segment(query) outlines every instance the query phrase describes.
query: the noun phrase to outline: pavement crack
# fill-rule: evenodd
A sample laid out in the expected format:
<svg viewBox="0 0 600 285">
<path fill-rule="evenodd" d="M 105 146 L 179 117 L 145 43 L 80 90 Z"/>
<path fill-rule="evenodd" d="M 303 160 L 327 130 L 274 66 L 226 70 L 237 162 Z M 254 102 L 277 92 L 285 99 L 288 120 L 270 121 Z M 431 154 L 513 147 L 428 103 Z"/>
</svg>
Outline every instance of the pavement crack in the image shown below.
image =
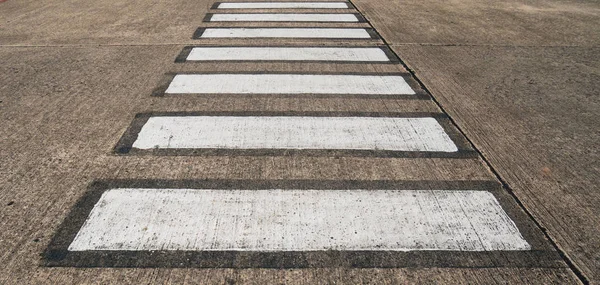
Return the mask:
<svg viewBox="0 0 600 285">
<path fill-rule="evenodd" d="M 433 46 L 438 47 L 436 46 L 443 47 L 501 47 L 508 48 L 512 47 L 517 48 L 593 48 L 600 47 L 594 45 L 590 46 L 574 45 L 529 45 L 507 44 L 476 44 L 454 43 L 394 43 L 388 45 L 393 46 Z"/>
</svg>

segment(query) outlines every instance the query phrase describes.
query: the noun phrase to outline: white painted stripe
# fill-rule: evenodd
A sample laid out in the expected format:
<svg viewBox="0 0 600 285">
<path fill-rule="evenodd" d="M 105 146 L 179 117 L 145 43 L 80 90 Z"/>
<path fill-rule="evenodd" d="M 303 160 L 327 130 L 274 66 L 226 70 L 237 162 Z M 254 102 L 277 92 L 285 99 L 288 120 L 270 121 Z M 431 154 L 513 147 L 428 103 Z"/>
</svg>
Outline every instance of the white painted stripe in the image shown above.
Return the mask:
<svg viewBox="0 0 600 285">
<path fill-rule="evenodd" d="M 367 39 L 371 38 L 366 29 L 356 28 L 206 28 L 200 37 L 201 38 L 340 38 L 363 39 Z"/>
<path fill-rule="evenodd" d="M 372 95 L 376 94 L 387 95 L 411 95 L 416 94 L 402 76 L 384 75 L 318 75 L 296 74 L 177 74 L 164 93 L 179 94 L 189 93 L 202 94 L 355 94 Z"/>
<path fill-rule="evenodd" d="M 291 60 L 298 61 L 363 61 L 386 62 L 390 61 L 383 50 L 377 47 L 369 48 L 331 48 L 309 47 L 196 47 L 192 49 L 187 58 L 188 61 L 234 60 L 254 60 L 258 61 L 262 60 L 279 61 Z"/>
<path fill-rule="evenodd" d="M 308 117 L 286 116 L 158 116 L 150 118 L 142 128 L 132 147 L 140 149 L 179 149 L 183 148 L 194 149 L 210 148 L 231 149 L 321 149 L 366 150 L 418 151 L 455 152 L 459 150 L 445 132 L 436 119 L 428 117 L 412 118 L 377 117 Z"/>
<path fill-rule="evenodd" d="M 217 251 L 225 250 L 242 251 L 271 251 L 366 250 L 412 251 L 421 250 L 470 251 L 527 250 L 531 247 L 521 235 L 518 229 L 491 193 L 483 191 L 453 190 L 221 190 L 173 189 L 111 189 L 102 195 L 68 249 L 72 251 L 103 250 L 141 251 L 146 250 Z"/>
<path fill-rule="evenodd" d="M 262 22 L 358 22 L 358 18 L 353 14 L 280 14 L 269 14 L 266 13 L 262 14 L 213 14 L 209 21 L 212 22 L 236 22 L 240 21 L 255 22 L 255 21 Z"/>
<path fill-rule="evenodd" d="M 243 3 L 239 2 L 238 3 L 233 2 L 229 3 L 220 3 L 217 8 L 220 9 L 280 9 L 285 8 L 296 9 L 300 8 L 315 9 L 345 9 L 350 7 L 344 2 L 247 2 Z"/>
</svg>

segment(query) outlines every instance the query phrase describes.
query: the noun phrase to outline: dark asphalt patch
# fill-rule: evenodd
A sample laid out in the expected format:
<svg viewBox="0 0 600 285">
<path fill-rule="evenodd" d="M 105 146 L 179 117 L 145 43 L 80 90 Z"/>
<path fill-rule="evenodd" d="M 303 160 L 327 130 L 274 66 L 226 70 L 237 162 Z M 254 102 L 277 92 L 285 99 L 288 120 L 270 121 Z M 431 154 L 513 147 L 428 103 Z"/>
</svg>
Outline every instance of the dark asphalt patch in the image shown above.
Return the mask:
<svg viewBox="0 0 600 285">
<path fill-rule="evenodd" d="M 329 180 L 101 180 L 91 183 L 88 190 L 72 209 L 59 228 L 43 255 L 42 265 L 50 267 L 187 267 L 210 268 L 300 268 L 333 267 L 370 268 L 426 267 L 470 268 L 493 267 L 557 268 L 565 266 L 559 255 L 548 242 L 542 233 L 519 207 L 514 200 L 497 182 L 489 181 L 363 181 L 347 180 L 343 181 Z M 73 240 L 94 206 L 104 192 L 116 188 L 162 188 L 185 189 L 244 189 L 249 190 L 272 189 L 319 189 L 335 191 L 340 189 L 383 190 L 478 190 L 491 192 L 519 229 L 522 235 L 533 248 L 528 251 L 498 251 L 476 252 L 450 251 L 319 251 L 269 252 L 221 251 L 68 251 L 68 246 Z"/>
<path fill-rule="evenodd" d="M 421 158 L 474 158 L 478 156 L 466 139 L 456 129 L 446 115 L 439 113 L 406 113 L 384 112 L 152 112 L 137 114 L 131 124 L 115 147 L 114 152 L 120 155 L 150 155 L 183 156 L 227 156 L 231 155 L 242 156 L 321 156 L 332 157 L 343 156 L 366 157 L 398 157 Z M 149 118 L 159 116 L 299 116 L 322 117 L 402 117 L 406 118 L 425 117 L 434 117 L 457 147 L 459 151 L 453 152 L 402 151 L 376 150 L 348 150 L 326 149 L 224 149 L 220 148 L 186 149 L 137 149 L 132 147 L 137 138 L 139 133 Z"/>
</svg>

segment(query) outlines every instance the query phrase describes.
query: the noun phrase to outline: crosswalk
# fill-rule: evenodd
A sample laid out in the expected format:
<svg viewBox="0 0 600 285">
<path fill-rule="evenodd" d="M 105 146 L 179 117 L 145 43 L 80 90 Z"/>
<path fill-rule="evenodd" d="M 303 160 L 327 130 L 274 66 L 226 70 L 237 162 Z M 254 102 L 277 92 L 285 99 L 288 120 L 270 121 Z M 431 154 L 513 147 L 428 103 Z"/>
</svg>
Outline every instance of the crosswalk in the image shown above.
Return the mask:
<svg viewBox="0 0 600 285">
<path fill-rule="evenodd" d="M 248 28 L 226 27 L 217 27 L 215 28 L 200 28 L 194 33 L 194 38 L 198 39 L 215 38 L 288 38 L 317 39 L 375 39 L 377 36 L 372 29 L 362 28 L 275 28 L 266 28 L 256 27 Z"/>
<path fill-rule="evenodd" d="M 281 181 L 265 183 L 258 181 L 181 182 L 169 181 L 117 182 L 94 184 L 66 219 L 46 253 L 48 266 L 266 267 L 354 266 L 363 267 L 392 266 L 397 267 L 415 264 L 462 266 L 479 262 L 476 266 L 519 262 L 532 263 L 546 254 L 544 246 L 522 214 L 515 207 L 502 189 L 474 184 L 454 186 L 451 182 L 436 183 L 424 181 L 405 185 L 365 184 L 357 181 L 312 183 Z M 405 157 L 418 160 L 427 157 L 450 159 L 474 158 L 478 155 L 443 113 L 292 112 L 187 112 L 139 113 L 115 148 L 116 155 L 176 155 L 377 156 L 382 158 Z M 326 45 L 332 39 L 372 40 L 379 38 L 371 27 L 278 27 L 278 22 L 364 23 L 365 19 L 349 1 L 283 2 L 216 2 L 204 22 L 273 22 L 267 27 L 201 27 L 194 34 L 194 39 L 312 39 L 324 44 L 259 46 L 253 41 L 241 46 L 205 45 L 186 47 L 175 61 L 184 65 L 193 62 L 287 62 L 297 64 L 314 62 L 372 64 L 399 64 L 399 59 L 382 43 L 357 45 Z M 161 96 L 231 95 L 233 99 L 251 95 L 278 96 L 360 96 L 365 99 L 401 96 L 406 100 L 431 100 L 409 73 L 391 73 L 358 70 L 344 73 L 318 72 L 216 72 L 174 74 L 165 88 L 160 90 Z M 282 9 L 311 9 L 310 13 L 278 11 Z M 409 252 L 416 252 L 421 260 L 410 260 Z M 520 259 L 524 256 L 526 261 L 509 260 L 504 254 Z M 268 13 L 247 11 L 253 9 L 270 9 Z M 343 13 L 328 13 L 332 9 L 350 10 Z"/>
<path fill-rule="evenodd" d="M 235 13 L 237 14 L 208 14 L 205 20 L 208 22 L 358 22 L 363 20 L 358 15 L 354 14 L 327 14 L 325 13 L 317 14 L 271 13 L 249 14 Z"/>
<path fill-rule="evenodd" d="M 392 62 L 393 58 L 388 57 L 385 50 L 380 47 L 192 47 L 186 55 L 184 61 L 287 61 L 325 61 L 348 62 L 360 62 L 381 63 Z"/>
<path fill-rule="evenodd" d="M 353 149 L 357 150 L 372 149 L 403 151 L 426 151 L 455 152 L 459 150 L 435 119 L 430 117 L 412 118 L 359 117 L 320 117 L 298 116 L 155 116 L 150 118 L 141 130 L 132 147 L 139 149 L 168 148 L 191 148 L 195 149 L 210 148 L 255 149 Z"/>
<path fill-rule="evenodd" d="M 412 95 L 416 94 L 400 75 L 357 75 L 335 74 L 177 74 L 173 79 L 164 93 L 169 94 L 351 94 L 374 95 Z"/>
<path fill-rule="evenodd" d="M 490 193 L 482 191 L 403 190 L 336 190 L 285 190 L 273 189 L 253 191 L 248 190 L 135 189 L 112 189 L 104 193 L 92 211 L 86 223 L 69 246 L 69 251 L 108 250 L 209 250 L 269 251 L 370 250 L 374 249 L 400 251 L 423 250 L 456 250 L 471 251 L 494 250 L 525 250 L 531 248 Z M 446 219 L 453 219 L 456 224 L 448 225 Z"/>
<path fill-rule="evenodd" d="M 221 3 L 217 2 L 213 7 L 215 9 L 287 9 L 285 8 L 292 9 L 345 9 L 350 7 L 348 2 L 227 2 Z"/>
</svg>

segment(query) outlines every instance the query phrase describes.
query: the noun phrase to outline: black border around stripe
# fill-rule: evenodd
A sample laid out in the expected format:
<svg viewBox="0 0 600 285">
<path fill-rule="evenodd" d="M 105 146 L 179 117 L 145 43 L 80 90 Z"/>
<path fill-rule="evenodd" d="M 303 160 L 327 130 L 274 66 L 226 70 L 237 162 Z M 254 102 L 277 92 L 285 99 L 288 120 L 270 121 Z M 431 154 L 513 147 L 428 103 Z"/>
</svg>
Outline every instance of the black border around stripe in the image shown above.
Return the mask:
<svg viewBox="0 0 600 285">
<path fill-rule="evenodd" d="M 237 46 L 215 45 L 198 45 L 196 46 L 185 46 L 175 60 L 175 63 L 247 63 L 245 62 L 260 63 L 267 62 L 271 63 L 275 62 L 282 63 L 303 63 L 308 64 L 317 63 L 340 64 L 399 64 L 400 62 L 399 58 L 395 55 L 387 45 L 357 46 L 325 46 L 309 45 L 293 46 L 253 45 Z M 204 47 L 213 48 L 217 48 L 221 47 L 226 48 L 377 48 L 381 49 L 389 60 L 390 61 L 337 61 L 315 60 L 213 60 L 191 61 L 187 61 L 187 57 L 188 57 L 193 48 L 206 48 Z"/>
<path fill-rule="evenodd" d="M 373 28 L 351 27 L 286 27 L 267 27 L 269 26 L 261 27 L 224 27 L 220 26 L 218 27 L 201 27 L 197 28 L 192 37 L 192 39 L 199 40 L 206 40 L 217 39 L 221 40 L 232 39 L 292 39 L 313 40 L 348 40 L 352 41 L 361 40 L 363 41 L 368 40 L 382 40 Z M 363 29 L 369 34 L 370 38 L 310 38 L 288 37 L 254 37 L 250 38 L 246 37 L 230 37 L 208 38 L 201 38 L 202 35 L 206 29 Z"/>
<path fill-rule="evenodd" d="M 547 241 L 541 232 L 517 205 L 512 197 L 496 181 L 378 181 L 338 180 L 99 180 L 91 183 L 88 189 L 71 210 L 61 225 L 43 254 L 42 265 L 50 267 L 167 267 L 226 268 L 310 268 L 321 267 L 382 268 L 415 267 L 452 267 L 470 268 L 493 267 L 532 267 L 561 268 L 565 266 L 559 255 Z M 249 190 L 272 189 L 315 189 L 335 191 L 341 189 L 390 190 L 473 190 L 488 191 L 494 195 L 504 210 L 515 223 L 523 236 L 532 247 L 531 251 L 499 251 L 477 252 L 445 251 L 415 251 L 407 252 L 385 251 L 329 251 L 283 252 L 197 251 L 94 251 L 68 252 L 68 246 L 73 240 L 94 206 L 105 191 L 113 188 L 164 188 L 187 189 L 242 189 Z"/>
<path fill-rule="evenodd" d="M 241 112 L 153 112 L 136 114 L 134 119 L 114 148 L 114 153 L 120 155 L 148 155 L 173 156 L 295 156 L 343 157 L 341 156 L 365 157 L 415 158 L 455 158 L 466 159 L 477 158 L 478 156 L 466 139 L 456 130 L 447 116 L 440 113 L 407 113 L 385 112 L 277 112 L 243 111 Z M 179 149 L 137 149 L 132 147 L 137 138 L 139 133 L 150 117 L 158 116 L 299 116 L 322 117 L 402 117 L 406 118 L 431 117 L 435 118 L 453 142 L 459 148 L 457 152 L 398 151 L 380 150 L 356 150 L 334 149 L 231 149 L 217 148 Z"/>
<path fill-rule="evenodd" d="M 350 72 L 342 73 L 320 72 L 314 72 L 310 73 L 304 72 L 284 72 L 260 71 L 254 72 L 238 71 L 233 72 L 202 72 L 190 73 L 166 73 L 164 78 L 160 81 L 157 87 L 153 90 L 152 95 L 157 97 L 168 96 L 232 96 L 259 97 L 278 98 L 282 97 L 293 98 L 344 98 L 379 99 L 407 99 L 428 100 L 432 99 L 426 91 L 422 89 L 420 84 L 408 73 L 394 72 L 372 73 L 356 73 Z M 397 95 L 375 94 L 371 95 L 359 94 L 244 94 L 226 93 L 210 94 L 194 93 L 176 94 L 172 93 L 168 94 L 165 93 L 173 79 L 177 75 L 184 75 L 187 74 L 295 74 L 318 75 L 359 75 L 382 76 L 402 76 L 405 81 L 415 93 L 414 95 L 402 94 Z"/>
</svg>

